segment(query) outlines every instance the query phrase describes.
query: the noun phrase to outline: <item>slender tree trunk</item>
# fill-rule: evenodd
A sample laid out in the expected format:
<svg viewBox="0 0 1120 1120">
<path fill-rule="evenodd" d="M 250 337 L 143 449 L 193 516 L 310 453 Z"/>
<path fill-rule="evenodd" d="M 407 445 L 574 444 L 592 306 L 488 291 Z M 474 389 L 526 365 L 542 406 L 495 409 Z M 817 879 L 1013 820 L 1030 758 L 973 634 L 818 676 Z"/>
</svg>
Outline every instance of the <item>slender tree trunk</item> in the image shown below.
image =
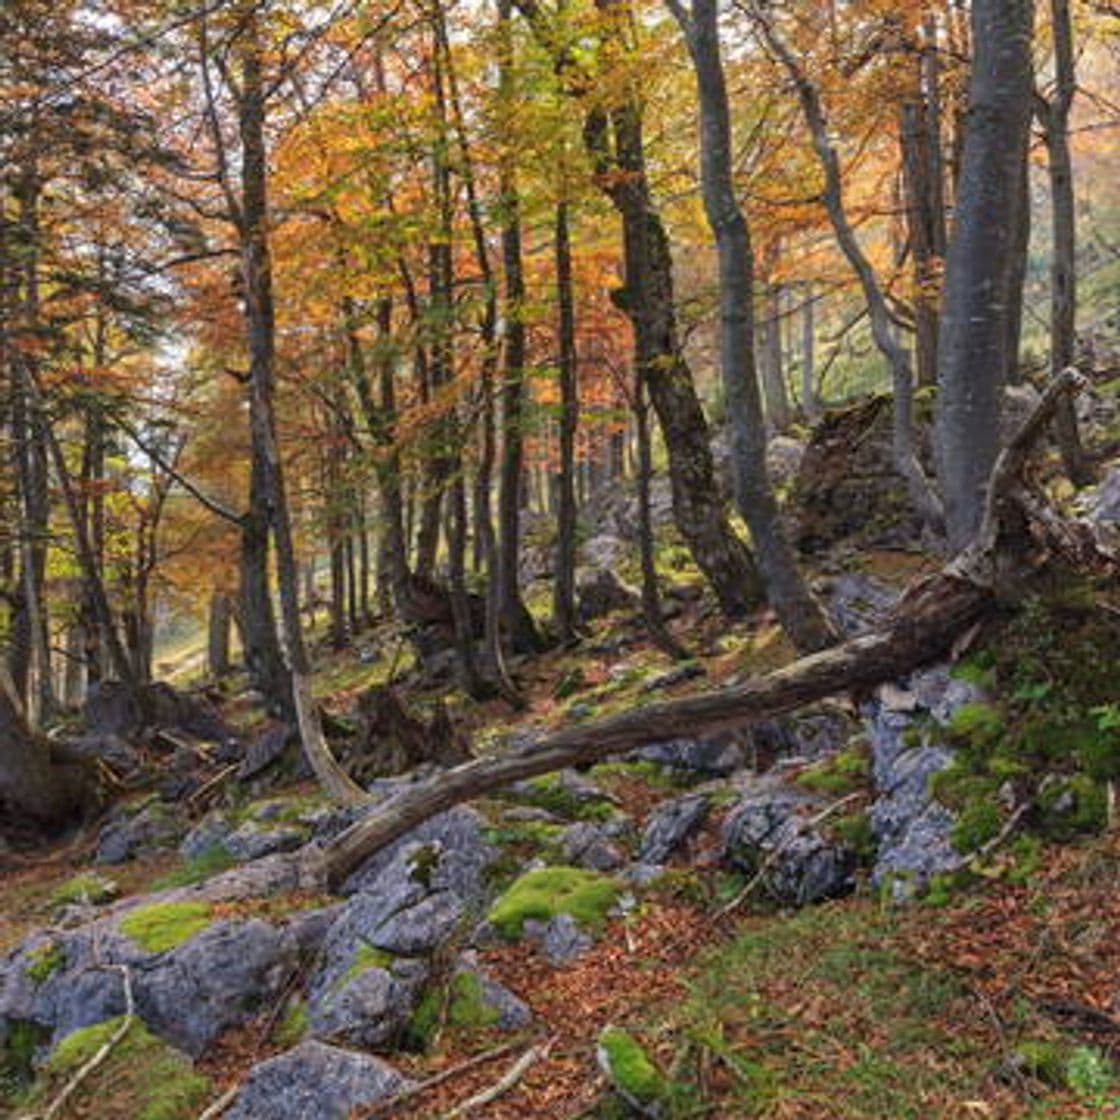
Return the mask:
<svg viewBox="0 0 1120 1120">
<path fill-rule="evenodd" d="M 801 405 L 806 418 L 810 422 L 814 422 L 819 414 L 819 410 L 815 385 L 815 328 L 814 315 L 815 297 L 810 283 L 804 287 L 804 301 L 802 315 L 801 380 Z"/>
<path fill-rule="evenodd" d="M 794 553 L 784 533 L 766 468 L 766 434 L 754 361 L 753 265 L 748 226 L 734 193 L 729 106 L 719 48 L 716 0 L 692 0 L 691 15 L 675 7 L 690 47 L 698 84 L 701 120 L 701 180 L 706 216 L 717 241 L 720 285 L 720 362 L 730 430 L 734 485 L 737 504 L 748 525 L 768 599 L 793 643 L 804 652 L 820 649 L 836 640 L 828 618 L 801 576 Z M 771 329 L 776 335 L 779 321 L 773 318 Z"/>
<path fill-rule="evenodd" d="M 1033 5 L 1027 0 L 974 0 L 972 11 L 974 54 L 970 90 L 971 106 L 957 198 L 955 226 L 948 253 L 939 345 L 939 379 L 936 426 L 939 471 L 945 500 L 950 544 L 963 547 L 979 524 L 987 481 L 998 450 L 1001 394 L 1009 358 L 1007 353 L 1016 239 L 1025 216 L 1021 212 L 1022 182 L 1031 105 L 1031 48 Z"/>
<path fill-rule="evenodd" d="M 579 410 L 573 284 L 569 226 L 569 207 L 566 200 L 561 200 L 556 207 L 554 247 L 559 325 L 558 330 L 561 409 L 559 424 L 559 447 L 557 548 L 553 603 L 554 622 L 561 642 L 568 643 L 576 639 L 575 586 L 577 511 L 574 481 L 575 445 Z"/>
<path fill-rule="evenodd" d="M 265 99 L 260 33 L 254 13 L 248 11 L 242 31 L 239 124 L 242 148 L 241 185 L 241 248 L 250 367 L 250 419 L 254 464 L 258 463 L 276 551 L 278 585 L 295 712 L 305 755 L 320 784 L 329 795 L 343 801 L 357 801 L 366 796 L 333 759 L 322 730 L 319 713 L 311 691 L 311 668 L 299 617 L 298 577 L 281 457 L 277 443 L 274 410 L 274 311 L 268 235 L 267 168 L 264 133 Z"/>
<path fill-rule="evenodd" d="M 513 649 L 524 652 L 540 647 L 540 638 L 521 597 L 518 574 L 520 547 L 520 515 L 524 467 L 525 371 L 527 360 L 525 301 L 518 191 L 512 153 L 505 153 L 501 162 L 502 255 L 505 281 L 504 304 L 505 333 L 501 371 L 502 443 L 499 477 L 498 516 L 498 605 L 500 620 Z M 515 93 L 513 82 L 513 48 L 510 24 L 512 0 L 499 0 L 499 99 L 509 113 Z"/>
<path fill-rule="evenodd" d="M 231 669 L 230 648 L 233 607 L 231 597 L 224 591 L 216 590 L 211 594 L 208 616 L 208 630 L 207 661 L 209 674 L 216 679 L 220 679 L 228 675 Z"/>
<path fill-rule="evenodd" d="M 1051 300 L 1050 323 L 1051 371 L 1055 376 L 1075 361 L 1077 295 L 1076 290 L 1076 229 L 1072 163 L 1069 145 L 1069 118 L 1076 89 L 1072 25 L 1068 0 L 1050 0 L 1056 86 L 1050 102 L 1039 108 L 1047 148 L 1052 220 L 1052 250 L 1050 276 Z M 1067 474 L 1077 486 L 1090 485 L 1094 479 L 1094 472 L 1082 445 L 1073 402 L 1067 398 L 1061 402 L 1055 418 L 1055 430 Z"/>
<path fill-rule="evenodd" d="M 641 602 L 644 622 L 652 642 L 674 660 L 687 659 L 688 653 L 669 631 L 663 616 L 655 560 L 654 537 L 650 503 L 650 486 L 652 474 L 651 440 L 649 426 L 649 408 L 640 371 L 635 379 L 633 410 L 637 432 L 638 460 L 637 486 L 638 490 L 638 528 L 641 576 Z"/>
<path fill-rule="evenodd" d="M 895 468 L 906 482 L 912 503 L 923 521 L 936 531 L 943 526 L 944 514 L 941 504 L 917 457 L 913 435 L 913 377 L 907 352 L 895 338 L 887 301 L 874 269 L 862 247 L 845 209 L 839 156 L 833 143 L 818 89 L 779 32 L 769 9 L 764 9 L 758 0 L 752 0 L 751 13 L 764 40 L 781 62 L 795 84 L 803 112 L 825 180 L 823 200 L 840 248 L 860 282 L 876 346 L 887 362 L 892 377 L 894 414 L 893 431 L 893 455 Z"/>
<path fill-rule="evenodd" d="M 584 142 L 593 166 L 596 183 L 611 202 L 622 221 L 625 282 L 611 297 L 630 320 L 635 334 L 635 363 L 642 372 L 665 439 L 676 526 L 729 617 L 743 616 L 760 598 L 760 584 L 750 551 L 733 531 L 715 472 L 708 427 L 679 338 L 676 317 L 672 260 L 668 238 L 652 199 L 645 164 L 639 91 L 629 88 L 607 107 L 589 107 L 584 121 Z M 633 25 L 627 0 L 595 0 L 604 21 L 603 32 L 606 48 L 624 54 L 635 49 L 629 41 Z M 564 47 L 557 45 L 535 0 L 515 0 L 543 43 L 552 49 L 561 68 L 567 60 Z M 572 96 L 584 99 L 587 87 L 575 81 L 569 88 Z"/>
</svg>

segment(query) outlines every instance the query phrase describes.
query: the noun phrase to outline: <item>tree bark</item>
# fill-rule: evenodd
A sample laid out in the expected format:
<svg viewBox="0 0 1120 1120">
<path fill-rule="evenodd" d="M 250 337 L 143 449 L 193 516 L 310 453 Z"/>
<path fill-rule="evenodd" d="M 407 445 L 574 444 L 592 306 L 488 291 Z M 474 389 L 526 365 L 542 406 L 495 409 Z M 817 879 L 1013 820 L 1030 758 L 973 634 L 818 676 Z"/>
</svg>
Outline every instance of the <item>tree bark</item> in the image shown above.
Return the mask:
<svg viewBox="0 0 1120 1120">
<path fill-rule="evenodd" d="M 1055 90 L 1049 102 L 1036 102 L 1046 141 L 1051 202 L 1052 234 L 1050 324 L 1051 372 L 1055 375 L 1075 361 L 1077 296 L 1076 291 L 1076 228 L 1072 162 L 1069 144 L 1069 118 L 1077 87 L 1069 0 L 1051 0 L 1051 22 L 1054 47 Z M 1067 474 L 1076 486 L 1086 486 L 1094 482 L 1094 472 L 1082 445 L 1075 410 L 1068 399 L 1060 406 L 1055 418 L 1055 430 Z"/>
<path fill-rule="evenodd" d="M 267 167 L 264 128 L 266 107 L 262 60 L 263 51 L 256 14 L 249 10 L 242 28 L 241 69 L 238 122 L 242 144 L 240 244 L 245 297 L 244 306 L 250 361 L 250 423 L 255 465 L 259 463 L 263 493 L 276 551 L 281 615 L 289 662 L 293 704 L 305 755 L 323 790 L 340 801 L 355 802 L 366 796 L 334 760 L 322 730 L 319 711 L 311 692 L 310 665 L 299 616 L 298 576 L 282 466 L 276 435 L 273 399 L 275 328 L 268 232 Z"/>
<path fill-rule="evenodd" d="M 948 251 L 945 290 L 939 338 L 939 377 L 935 431 L 939 470 L 950 544 L 960 548 L 974 534 L 983 510 L 984 490 L 998 451 L 1001 395 L 1007 368 L 1015 242 L 1021 220 L 1022 184 L 1031 101 L 1031 45 L 1033 6 L 1028 0 L 975 0 L 972 10 L 973 67 L 970 88 L 970 109 L 955 210 L 955 227 Z"/>
<path fill-rule="evenodd" d="M 230 651 L 231 629 L 233 606 L 230 596 L 225 591 L 215 590 L 211 595 L 208 616 L 207 664 L 210 675 L 216 679 L 220 679 L 228 675 L 231 668 Z"/>
<path fill-rule="evenodd" d="M 716 0 L 692 0 L 690 13 L 673 0 L 673 10 L 688 41 L 698 84 L 701 125 L 701 180 L 705 211 L 717 243 L 719 262 L 720 331 L 720 365 L 729 423 L 736 502 L 750 532 L 767 597 L 795 647 L 806 652 L 820 649 L 836 641 L 835 630 L 799 572 L 797 560 L 781 525 L 777 502 L 769 482 L 766 460 L 767 439 L 754 360 L 753 265 L 749 228 L 734 191 L 730 114 L 719 44 Z M 781 350 L 776 300 L 772 301 L 770 330 Z M 783 382 L 780 407 L 788 409 Z"/>
<path fill-rule="evenodd" d="M 574 475 L 576 435 L 579 409 L 573 285 L 569 225 L 569 205 L 563 198 L 556 206 L 554 246 L 559 323 L 558 330 L 561 409 L 559 421 L 559 451 L 556 570 L 554 580 L 553 615 L 560 642 L 568 643 L 576 639 L 575 584 L 577 515 Z"/>
</svg>

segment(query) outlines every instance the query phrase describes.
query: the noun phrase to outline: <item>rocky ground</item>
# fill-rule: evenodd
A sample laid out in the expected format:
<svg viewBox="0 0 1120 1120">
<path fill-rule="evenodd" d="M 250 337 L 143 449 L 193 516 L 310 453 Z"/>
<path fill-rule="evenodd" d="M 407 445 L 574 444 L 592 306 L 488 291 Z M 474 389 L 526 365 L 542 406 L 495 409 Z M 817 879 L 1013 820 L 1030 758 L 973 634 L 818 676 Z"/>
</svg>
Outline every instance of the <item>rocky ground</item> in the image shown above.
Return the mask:
<svg viewBox="0 0 1120 1120">
<path fill-rule="evenodd" d="M 537 779 L 432 819 L 359 867 L 335 897 L 305 889 L 299 858 L 428 770 L 367 779 L 372 806 L 346 811 L 325 803 L 303 774 L 283 731 L 263 721 L 250 694 L 152 692 L 156 722 L 108 691 L 93 697 L 81 740 L 119 789 L 113 811 L 57 852 L 0 855 L 0 1106 L 10 1115 L 261 1119 L 340 1120 L 350 1117 L 1036 1117 L 1120 1117 L 1114 1062 L 1120 1041 L 1120 848 L 1112 825 L 1114 779 L 1120 778 L 1120 698 L 1113 676 L 1120 652 L 1116 589 L 1066 586 L 1039 593 L 1022 615 L 975 639 L 957 658 L 876 690 L 715 738 L 658 742 L 612 763 Z M 576 653 L 558 651 L 518 666 L 531 706 L 515 723 L 498 703 L 452 709 L 450 723 L 483 754 L 565 723 L 750 676 L 792 656 L 770 618 L 727 628 L 678 559 L 665 598 L 694 659 L 674 667 L 645 643 L 625 576 L 633 555 L 624 501 L 604 512 L 585 548 L 580 584 L 591 636 Z M 799 507 L 820 560 L 816 585 L 849 633 L 874 624 L 913 575 L 933 565 L 899 523 L 874 522 L 870 543 L 810 503 Z M 357 769 L 374 739 L 367 689 L 394 679 L 407 726 L 420 735 L 438 728 L 445 667 L 393 655 L 387 637 L 371 632 L 354 651 L 321 659 L 318 683 L 338 752 Z M 1120 521 L 1116 470 L 1082 504 L 1100 522 Z M 781 446 L 783 460 L 812 467 L 814 451 Z"/>
</svg>

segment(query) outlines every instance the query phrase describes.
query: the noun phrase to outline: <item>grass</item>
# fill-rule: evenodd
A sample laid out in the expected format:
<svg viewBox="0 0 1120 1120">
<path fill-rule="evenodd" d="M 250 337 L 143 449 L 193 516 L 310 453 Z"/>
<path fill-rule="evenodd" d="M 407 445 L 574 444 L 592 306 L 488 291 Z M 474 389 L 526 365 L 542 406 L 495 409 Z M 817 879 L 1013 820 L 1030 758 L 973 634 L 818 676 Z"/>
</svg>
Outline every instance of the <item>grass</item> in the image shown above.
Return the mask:
<svg viewBox="0 0 1120 1120">
<path fill-rule="evenodd" d="M 131 911 L 120 920 L 120 931 L 149 953 L 162 953 L 177 947 L 211 925 L 211 910 L 208 902 L 185 900 L 151 903 Z"/>
</svg>

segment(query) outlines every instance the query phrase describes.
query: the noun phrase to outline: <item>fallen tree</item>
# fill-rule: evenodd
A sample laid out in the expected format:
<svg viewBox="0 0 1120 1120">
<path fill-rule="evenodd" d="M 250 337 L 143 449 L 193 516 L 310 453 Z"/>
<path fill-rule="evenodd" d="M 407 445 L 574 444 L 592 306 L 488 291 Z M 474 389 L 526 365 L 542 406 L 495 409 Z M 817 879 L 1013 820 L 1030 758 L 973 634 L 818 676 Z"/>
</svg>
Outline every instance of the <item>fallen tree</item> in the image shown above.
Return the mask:
<svg viewBox="0 0 1120 1120">
<path fill-rule="evenodd" d="M 1025 470 L 1031 451 L 1052 418 L 1060 401 L 1083 388 L 1083 378 L 1068 368 L 1048 388 L 1037 407 L 999 457 L 990 478 L 983 522 L 974 541 L 938 572 L 909 589 L 882 627 L 739 686 L 660 703 L 561 731 L 502 756 L 471 761 L 417 784 L 350 827 L 320 852 L 307 852 L 309 874 L 336 886 L 369 857 L 433 815 L 508 784 L 574 765 L 594 763 L 654 741 L 710 734 L 788 712 L 837 693 L 863 691 L 899 677 L 947 654 L 961 637 L 1003 603 L 1012 604 L 1033 573 L 1058 561 L 1081 567 L 1113 563 L 1088 525 L 1062 519 L 1029 484 Z"/>
</svg>

